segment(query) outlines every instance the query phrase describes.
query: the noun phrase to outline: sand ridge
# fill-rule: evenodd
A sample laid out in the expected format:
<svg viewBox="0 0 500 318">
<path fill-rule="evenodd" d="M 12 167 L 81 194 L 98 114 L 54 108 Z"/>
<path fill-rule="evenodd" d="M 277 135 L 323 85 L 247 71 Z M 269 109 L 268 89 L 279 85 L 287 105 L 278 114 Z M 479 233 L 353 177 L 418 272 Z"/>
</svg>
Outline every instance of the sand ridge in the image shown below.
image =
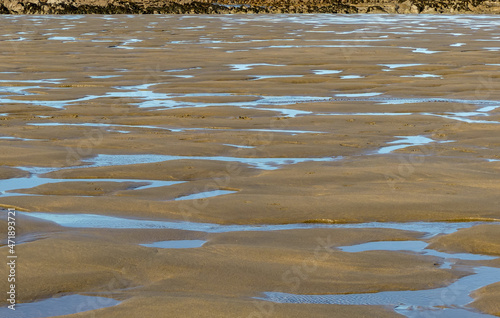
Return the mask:
<svg viewBox="0 0 500 318">
<path fill-rule="evenodd" d="M 24 17 L 18 16 L 0 19 L 4 57 L 0 61 L 0 100 L 2 104 L 0 151 L 0 185 L 9 190 L 0 196 L 0 205 L 30 212 L 90 214 L 136 219 L 200 222 L 228 225 L 291 224 L 325 224 L 371 222 L 461 222 L 498 220 L 498 145 L 498 101 L 500 97 L 494 17 L 486 16 L 471 29 L 469 16 L 438 16 L 431 18 L 387 16 L 374 21 L 364 16 L 283 16 L 278 20 L 270 16 L 111 16 Z M 152 229 L 77 229 L 20 217 L 20 266 L 19 301 L 27 302 L 69 294 L 102 295 L 124 301 L 120 305 L 78 315 L 127 316 L 163 314 L 218 317 L 265 316 L 270 307 L 275 317 L 344 315 L 392 317 L 397 315 L 391 308 L 335 305 L 275 304 L 253 299 L 268 291 L 311 294 L 353 293 L 445 287 L 471 271 L 440 268 L 443 259 L 406 252 L 373 251 L 358 253 L 345 253 L 336 247 L 375 241 L 428 240 L 423 232 L 370 229 L 317 229 L 259 232 L 204 233 L 199 231 Z M 431 239 L 433 248 L 445 251 L 498 255 L 497 225 L 481 225 Z M 165 249 L 144 247 L 139 244 L 182 239 L 208 241 L 198 249 Z M 497 284 L 478 290 L 474 307 L 494 315 Z M 191 201 L 176 198 L 218 190 L 235 192 Z M 470 261 L 468 266 L 498 266 L 498 261 Z M 330 242 L 318 259 L 318 238 Z M 24 185 L 30 175 L 42 184 L 34 187 Z M 179 183 L 154 187 L 143 186 L 154 181 Z"/>
</svg>

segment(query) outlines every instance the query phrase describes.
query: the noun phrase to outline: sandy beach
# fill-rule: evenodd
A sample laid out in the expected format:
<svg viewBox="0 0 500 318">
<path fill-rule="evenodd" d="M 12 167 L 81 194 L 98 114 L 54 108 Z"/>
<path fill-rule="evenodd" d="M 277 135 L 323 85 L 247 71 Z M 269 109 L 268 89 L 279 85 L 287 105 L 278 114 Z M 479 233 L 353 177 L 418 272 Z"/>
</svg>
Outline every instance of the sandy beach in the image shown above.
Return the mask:
<svg viewBox="0 0 500 318">
<path fill-rule="evenodd" d="M 471 289 L 470 301 L 459 302 L 458 290 L 447 287 L 485 269 L 493 273 L 500 268 L 500 151 L 499 21 L 495 16 L 298 15 L 208 16 L 141 15 L 77 16 L 0 16 L 0 104 L 0 207 L 16 209 L 17 306 L 32 303 L 39 316 L 1 311 L 2 317 L 146 317 L 416 317 L 427 314 L 473 317 L 500 316 L 500 278 L 485 274 L 491 280 Z M 364 301 L 313 300 L 309 295 L 342 295 L 441 289 L 439 302 L 422 304 Z M 343 247 L 383 241 L 429 243 L 426 249 L 343 251 Z M 90 296 L 77 302 L 78 310 L 54 314 L 35 303 L 73 295 Z M 143 246 L 157 242 L 202 240 L 200 248 L 167 248 Z M 2 255 L 7 255 L 7 218 L 1 218 Z M 0 267 L 0 289 L 8 291 L 8 267 Z M 295 296 L 272 302 L 273 292 Z"/>
</svg>

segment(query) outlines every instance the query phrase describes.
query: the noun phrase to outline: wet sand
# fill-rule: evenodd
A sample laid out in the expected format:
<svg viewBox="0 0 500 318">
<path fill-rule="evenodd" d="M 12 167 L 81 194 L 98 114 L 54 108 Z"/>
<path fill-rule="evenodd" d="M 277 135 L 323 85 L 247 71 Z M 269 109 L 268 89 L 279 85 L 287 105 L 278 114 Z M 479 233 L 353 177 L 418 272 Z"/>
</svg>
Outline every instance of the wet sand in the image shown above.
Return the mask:
<svg viewBox="0 0 500 318">
<path fill-rule="evenodd" d="M 18 301 L 24 303 L 74 294 L 114 298 L 122 303 L 102 309 L 92 301 L 84 307 L 85 312 L 67 317 L 117 317 L 156 316 L 168 312 L 173 316 L 242 317 L 330 317 L 399 316 L 391 305 L 361 305 L 275 303 L 262 300 L 264 291 L 303 295 L 358 294 L 446 287 L 480 266 L 499 267 L 498 260 L 460 260 L 450 268 L 442 268 L 443 258 L 411 252 L 379 250 L 356 253 L 343 252 L 340 247 L 376 241 L 430 241 L 429 248 L 449 253 L 500 255 L 498 229 L 500 94 L 497 19 L 491 16 L 267 16 L 186 16 L 21 16 L 1 18 L 0 113 L 0 206 L 27 212 L 19 217 L 19 266 Z M 87 214 L 139 220 L 188 222 L 176 229 L 149 228 L 119 229 L 64 226 L 28 216 L 36 212 L 64 215 Z M 426 229 L 335 228 L 336 223 L 421 222 L 475 222 L 471 228 L 435 232 L 430 239 Z M 475 290 L 473 307 L 487 314 L 500 316 L 498 283 Z M 188 226 L 200 223 L 244 226 L 302 224 L 312 227 L 272 231 L 202 231 Z M 202 247 L 181 249 L 148 247 L 139 245 L 169 240 L 205 240 Z M 5 239 L 7 227 L 3 219 L 0 232 Z"/>
</svg>

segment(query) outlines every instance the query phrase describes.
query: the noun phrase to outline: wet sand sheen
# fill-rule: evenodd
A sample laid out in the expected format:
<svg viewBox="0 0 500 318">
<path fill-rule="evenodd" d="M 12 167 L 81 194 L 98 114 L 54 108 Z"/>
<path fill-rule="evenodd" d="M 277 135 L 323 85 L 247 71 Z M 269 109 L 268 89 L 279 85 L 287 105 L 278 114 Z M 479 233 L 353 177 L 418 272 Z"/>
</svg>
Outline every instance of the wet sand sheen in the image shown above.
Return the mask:
<svg viewBox="0 0 500 318">
<path fill-rule="evenodd" d="M 435 312 L 428 304 L 429 294 L 453 291 L 461 282 L 478 281 L 462 290 L 456 301 L 446 302 L 438 314 L 487 316 L 464 305 L 495 315 L 499 313 L 497 297 L 498 244 L 498 141 L 500 88 L 498 80 L 496 18 L 488 16 L 292 16 L 95 16 L 13 17 L 0 19 L 4 57 L 0 62 L 0 92 L 2 131 L 0 138 L 0 205 L 26 211 L 19 214 L 21 269 L 29 275 L 19 282 L 19 302 L 33 304 L 54 297 L 103 297 L 117 301 L 111 307 L 80 313 L 78 317 L 101 315 L 108 317 L 157 316 L 169 311 L 173 316 L 256 317 L 330 317 L 333 310 L 338 317 L 419 315 Z M 394 311 L 384 306 L 406 292 L 420 296 L 421 304 L 405 300 Z M 276 303 L 258 299 L 266 292 L 275 292 Z M 377 250 L 350 252 L 347 247 L 367 248 L 373 244 Z M 281 295 L 291 295 L 293 303 L 281 303 Z M 315 297 L 328 300 L 328 305 L 309 300 Z M 333 301 L 341 293 L 345 300 Z"/>
</svg>

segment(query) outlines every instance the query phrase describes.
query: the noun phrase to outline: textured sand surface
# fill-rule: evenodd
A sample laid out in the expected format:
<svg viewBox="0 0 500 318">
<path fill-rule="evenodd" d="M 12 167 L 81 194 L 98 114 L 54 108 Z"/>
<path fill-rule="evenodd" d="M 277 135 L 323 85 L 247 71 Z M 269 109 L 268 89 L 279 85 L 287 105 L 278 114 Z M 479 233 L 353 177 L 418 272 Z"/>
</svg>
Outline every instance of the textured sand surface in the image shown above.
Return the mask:
<svg viewBox="0 0 500 318">
<path fill-rule="evenodd" d="M 1 17 L 0 100 L 0 156 L 0 206 L 21 211 L 107 215 L 126 218 L 234 224 L 270 224 L 311 223 L 493 221 L 500 219 L 500 138 L 500 93 L 497 18 L 490 16 L 381 17 L 353 16 L 186 16 L 115 16 Z M 298 304 L 276 304 L 254 299 L 268 290 L 299 294 L 370 293 L 381 291 L 427 289 L 445 286 L 471 272 L 461 268 L 441 269 L 442 259 L 408 252 L 374 251 L 347 254 L 336 247 L 375 241 L 428 240 L 422 232 L 381 229 L 310 229 L 263 232 L 209 233 L 185 230 L 70 228 L 24 216 L 18 219 L 18 297 L 21 303 L 74 293 L 124 300 L 120 305 L 67 317 L 139 317 L 263 317 L 398 317 L 390 307 Z M 432 248 L 449 252 L 500 255 L 498 225 L 480 225 L 430 239 Z M 474 308 L 500 317 L 498 283 L 475 291 Z M 167 240 L 207 240 L 201 248 L 161 249 L 138 245 Z M 467 262 L 470 266 L 500 266 L 499 260 Z M 218 190 L 233 192 L 204 199 L 202 194 Z M 155 181 L 180 182 L 170 185 L 147 187 Z M 203 199 L 178 200 L 199 193 Z M 0 232 L 5 239 L 7 226 L 3 219 Z M 1 267 L 0 277 L 5 277 L 7 268 Z"/>
<path fill-rule="evenodd" d="M 445 0 L 438 1 L 418 0 L 368 0 L 364 1 L 352 0 L 331 1 L 323 0 L 221 0 L 216 2 L 205 0 L 194 1 L 190 0 L 163 1 L 155 0 L 53 0 L 49 1 L 31 0 L 0 0 L 0 14 L 253 14 L 258 13 L 262 14 L 301 13 L 363 13 L 380 14 L 384 13 L 399 14 L 496 14 L 500 13 L 500 6 L 497 0 L 457 0 L 453 1 Z"/>
</svg>

